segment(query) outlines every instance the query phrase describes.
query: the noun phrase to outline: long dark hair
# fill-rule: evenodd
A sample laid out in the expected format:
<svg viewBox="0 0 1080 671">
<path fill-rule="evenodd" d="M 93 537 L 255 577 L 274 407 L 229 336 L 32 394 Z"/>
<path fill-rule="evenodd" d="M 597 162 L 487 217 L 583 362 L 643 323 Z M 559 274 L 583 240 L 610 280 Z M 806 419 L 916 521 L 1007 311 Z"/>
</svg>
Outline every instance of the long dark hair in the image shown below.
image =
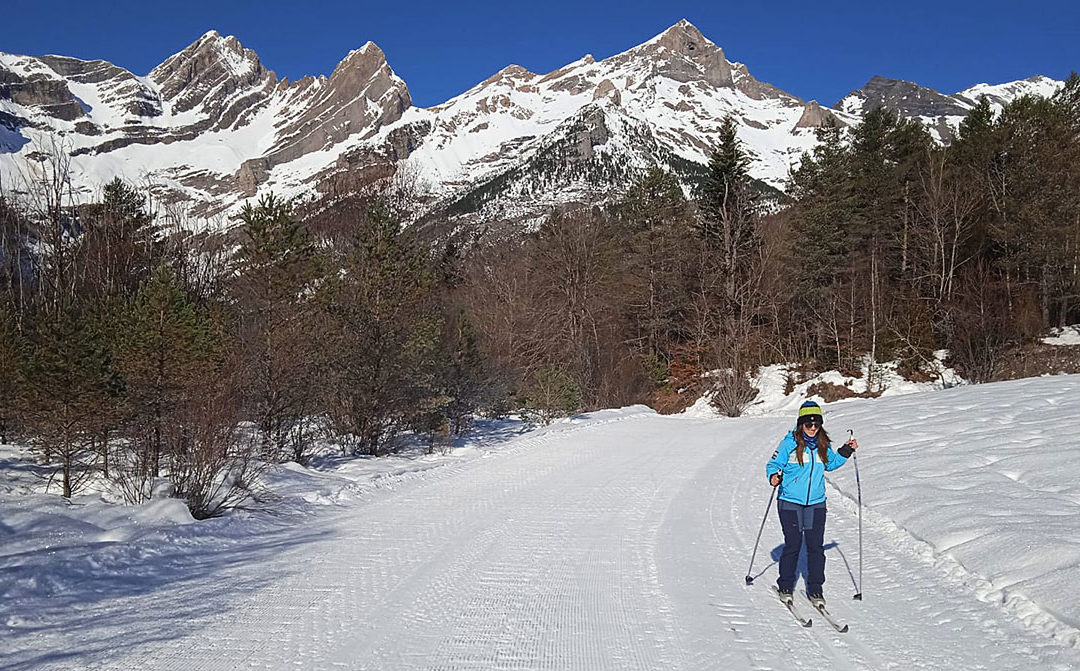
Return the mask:
<svg viewBox="0 0 1080 671">
<path fill-rule="evenodd" d="M 823 426 L 819 426 L 817 437 L 817 450 L 819 458 L 822 464 L 827 464 L 827 457 L 829 448 L 831 443 L 828 435 Z M 803 465 L 803 460 L 806 447 L 806 438 L 801 425 L 796 427 L 794 434 L 797 446 L 796 451 L 796 455 L 800 466 Z"/>
</svg>

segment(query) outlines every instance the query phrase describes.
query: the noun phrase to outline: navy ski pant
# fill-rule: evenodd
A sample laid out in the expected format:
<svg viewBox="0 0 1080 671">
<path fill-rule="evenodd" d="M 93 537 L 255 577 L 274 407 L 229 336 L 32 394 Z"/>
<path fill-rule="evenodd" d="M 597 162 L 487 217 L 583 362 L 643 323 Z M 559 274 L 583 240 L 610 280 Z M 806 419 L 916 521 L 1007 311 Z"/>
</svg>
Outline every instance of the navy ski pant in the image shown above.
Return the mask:
<svg viewBox="0 0 1080 671">
<path fill-rule="evenodd" d="M 823 544 L 826 516 L 826 509 L 824 503 L 808 507 L 784 501 L 778 501 L 778 512 L 785 543 L 779 562 L 778 588 L 783 591 L 794 591 L 799 554 L 804 541 L 807 549 L 807 567 L 806 586 L 808 594 L 820 594 L 825 580 L 825 557 Z"/>
</svg>

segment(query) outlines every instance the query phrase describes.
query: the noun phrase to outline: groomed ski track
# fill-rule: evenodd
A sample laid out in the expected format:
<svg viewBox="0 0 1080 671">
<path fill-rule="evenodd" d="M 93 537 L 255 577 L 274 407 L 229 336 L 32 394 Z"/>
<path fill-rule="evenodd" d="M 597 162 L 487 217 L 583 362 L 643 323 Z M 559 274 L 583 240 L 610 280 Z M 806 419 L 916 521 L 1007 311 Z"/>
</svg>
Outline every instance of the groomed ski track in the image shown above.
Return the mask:
<svg viewBox="0 0 1080 671">
<path fill-rule="evenodd" d="M 1025 627 L 1003 609 L 981 601 L 912 548 L 912 539 L 899 529 L 864 522 L 865 601 L 851 601 L 858 564 L 856 507 L 834 487 L 829 492 L 827 595 L 831 612 L 852 626 L 848 634 L 835 633 L 823 620 L 804 630 L 778 604 L 768 585 L 776 578 L 773 557 L 781 538 L 771 510 L 754 570 L 755 585 L 744 585 L 750 552 L 769 495 L 762 466 L 790 422 L 782 419 L 700 420 L 662 417 L 643 410 L 614 412 L 524 436 L 501 451 L 398 478 L 346 505 L 282 523 L 281 529 L 227 562 L 189 567 L 176 580 L 134 596 L 43 614 L 35 638 L 21 637 L 0 668 L 184 669 L 613 669 L 1080 669 L 1080 651 Z"/>
</svg>

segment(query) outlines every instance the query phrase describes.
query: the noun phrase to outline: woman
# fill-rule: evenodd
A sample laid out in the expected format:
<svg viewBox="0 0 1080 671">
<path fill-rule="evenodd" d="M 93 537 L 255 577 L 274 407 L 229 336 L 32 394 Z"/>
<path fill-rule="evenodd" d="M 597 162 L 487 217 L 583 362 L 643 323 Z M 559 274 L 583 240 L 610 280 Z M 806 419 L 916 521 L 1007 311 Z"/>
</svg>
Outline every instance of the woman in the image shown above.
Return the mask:
<svg viewBox="0 0 1080 671">
<path fill-rule="evenodd" d="M 827 432 L 822 425 L 822 410 L 814 401 L 807 401 L 800 408 L 795 429 L 786 435 L 768 463 L 766 471 L 771 486 L 779 486 L 778 511 L 785 542 L 779 565 L 778 589 L 782 599 L 792 600 L 799 553 L 804 540 L 807 548 L 807 594 L 815 608 L 824 605 L 822 589 L 824 581 L 825 556 L 823 546 L 826 515 L 824 473 L 841 467 L 859 446 L 853 438 L 834 452 Z"/>
</svg>

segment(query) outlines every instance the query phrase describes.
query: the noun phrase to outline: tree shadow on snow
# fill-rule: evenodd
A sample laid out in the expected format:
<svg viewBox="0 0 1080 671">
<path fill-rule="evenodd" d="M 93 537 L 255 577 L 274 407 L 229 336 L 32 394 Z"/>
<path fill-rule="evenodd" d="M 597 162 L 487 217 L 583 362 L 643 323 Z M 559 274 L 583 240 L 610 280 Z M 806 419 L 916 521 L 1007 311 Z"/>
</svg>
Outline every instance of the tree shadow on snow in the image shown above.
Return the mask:
<svg viewBox="0 0 1080 671">
<path fill-rule="evenodd" d="M 269 561 L 284 552 L 322 540 L 331 531 L 304 526 L 306 515 L 298 519 L 262 518 L 252 519 L 220 518 L 157 532 L 135 542 L 102 542 L 43 553 L 38 559 L 0 566 L 0 582 L 15 587 L 0 604 L 0 638 L 4 652 L 0 670 L 19 671 L 48 667 L 72 668 L 106 664 L 117 655 L 150 643 L 179 639 L 208 627 L 229 627 L 230 615 L 248 606 L 248 597 L 264 587 L 303 570 L 305 562 Z"/>
</svg>

